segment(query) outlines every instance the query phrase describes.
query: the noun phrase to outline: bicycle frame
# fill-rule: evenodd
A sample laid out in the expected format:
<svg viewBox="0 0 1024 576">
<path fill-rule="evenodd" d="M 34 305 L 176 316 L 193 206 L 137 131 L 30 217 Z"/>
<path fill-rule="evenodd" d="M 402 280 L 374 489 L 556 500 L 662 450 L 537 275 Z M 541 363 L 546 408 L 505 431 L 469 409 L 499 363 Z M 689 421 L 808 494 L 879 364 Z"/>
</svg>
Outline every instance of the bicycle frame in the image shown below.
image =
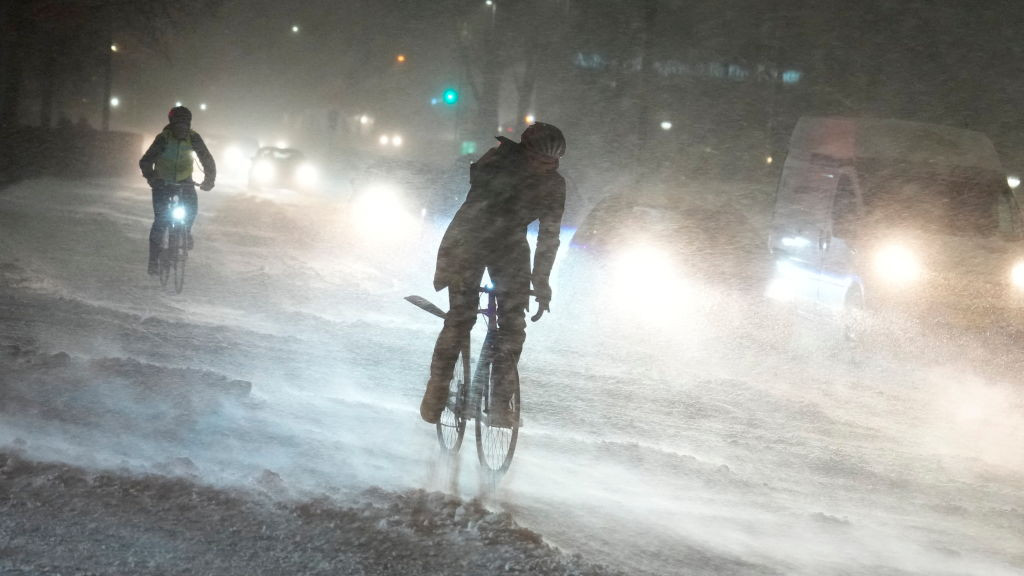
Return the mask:
<svg viewBox="0 0 1024 576">
<path fill-rule="evenodd" d="M 166 222 L 161 243 L 161 252 L 159 256 L 160 282 L 162 286 L 166 286 L 171 274 L 172 268 L 174 275 L 174 289 L 179 294 L 183 289 L 185 273 L 185 264 L 188 258 L 188 228 L 187 224 L 190 216 L 187 212 L 187 208 L 181 197 L 182 190 L 187 186 L 194 186 L 194 182 L 183 182 L 163 185 L 169 193 L 167 200 L 167 208 L 164 215 Z"/>
<path fill-rule="evenodd" d="M 521 413 L 519 383 L 516 377 L 511 398 L 514 422 L 511 426 L 492 426 L 488 418 L 489 408 L 487 404 L 492 392 L 492 374 L 496 351 L 498 298 L 491 287 L 481 287 L 478 293 L 488 295 L 486 307 L 477 307 L 477 313 L 484 316 L 487 330 L 474 370 L 469 374 L 471 338 L 468 334 L 460 349 L 461 363 L 457 359 L 455 372 L 449 386 L 449 397 L 441 419 L 437 424 L 437 434 L 442 450 L 453 456 L 460 449 L 466 425 L 469 420 L 475 420 L 476 443 L 478 458 L 483 468 L 496 480 L 508 470 L 517 441 Z M 407 296 L 405 300 L 442 319 L 448 315 L 424 298 L 417 296 Z M 469 377 L 460 382 L 460 372 Z"/>
</svg>

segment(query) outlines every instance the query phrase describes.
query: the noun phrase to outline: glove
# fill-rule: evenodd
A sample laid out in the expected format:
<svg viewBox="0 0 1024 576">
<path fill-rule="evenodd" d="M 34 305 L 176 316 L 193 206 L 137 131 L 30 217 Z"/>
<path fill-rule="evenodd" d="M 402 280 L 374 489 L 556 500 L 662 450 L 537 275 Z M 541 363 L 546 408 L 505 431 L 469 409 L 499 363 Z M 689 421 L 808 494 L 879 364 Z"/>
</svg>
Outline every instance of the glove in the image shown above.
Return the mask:
<svg viewBox="0 0 1024 576">
<path fill-rule="evenodd" d="M 542 312 L 550 312 L 550 303 L 552 296 L 552 291 L 549 282 L 545 280 L 534 279 L 533 282 L 534 290 L 533 290 L 538 306 L 538 311 L 537 320 Z"/>
<path fill-rule="evenodd" d="M 213 189 L 214 188 L 214 184 L 212 181 L 208 181 L 204 180 L 204 182 L 200 184 L 199 188 L 203 191 L 209 191 Z"/>
</svg>

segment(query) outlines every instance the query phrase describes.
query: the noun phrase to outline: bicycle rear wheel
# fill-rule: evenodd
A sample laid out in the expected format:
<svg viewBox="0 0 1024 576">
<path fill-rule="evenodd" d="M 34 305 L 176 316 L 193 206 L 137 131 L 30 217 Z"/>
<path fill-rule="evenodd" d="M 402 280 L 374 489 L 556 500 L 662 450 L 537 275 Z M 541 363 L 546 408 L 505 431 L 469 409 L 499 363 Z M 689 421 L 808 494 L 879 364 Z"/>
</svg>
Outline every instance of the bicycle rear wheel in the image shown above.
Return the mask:
<svg viewBox="0 0 1024 576">
<path fill-rule="evenodd" d="M 492 426 L 488 416 L 492 413 L 492 404 L 494 380 L 493 375 L 493 361 L 477 368 L 479 378 L 481 369 L 485 370 L 486 383 L 481 386 L 482 393 L 477 406 L 476 429 L 476 439 L 478 458 L 483 469 L 491 475 L 499 477 L 507 472 L 512 460 L 516 447 L 521 418 L 521 400 L 518 374 L 512 368 L 514 388 L 511 398 L 511 409 L 508 420 L 511 426 Z"/>
<path fill-rule="evenodd" d="M 469 384 L 470 380 L 470 361 L 467 345 L 460 352 L 456 364 L 455 371 L 449 385 L 448 397 L 442 414 L 436 425 L 438 440 L 442 449 L 453 454 L 458 452 L 463 440 L 467 421 Z"/>
</svg>

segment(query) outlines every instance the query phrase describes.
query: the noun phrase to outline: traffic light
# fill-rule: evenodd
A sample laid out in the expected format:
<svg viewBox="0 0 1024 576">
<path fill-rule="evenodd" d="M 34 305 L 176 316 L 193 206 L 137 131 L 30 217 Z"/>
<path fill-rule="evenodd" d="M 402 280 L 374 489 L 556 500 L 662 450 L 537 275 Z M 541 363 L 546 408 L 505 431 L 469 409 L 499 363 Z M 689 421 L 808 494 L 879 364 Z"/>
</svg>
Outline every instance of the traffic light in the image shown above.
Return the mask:
<svg viewBox="0 0 1024 576">
<path fill-rule="evenodd" d="M 445 90 L 442 97 L 445 104 L 452 105 L 456 104 L 459 99 L 459 95 L 458 91 L 452 88 L 448 88 L 450 89 Z"/>
</svg>

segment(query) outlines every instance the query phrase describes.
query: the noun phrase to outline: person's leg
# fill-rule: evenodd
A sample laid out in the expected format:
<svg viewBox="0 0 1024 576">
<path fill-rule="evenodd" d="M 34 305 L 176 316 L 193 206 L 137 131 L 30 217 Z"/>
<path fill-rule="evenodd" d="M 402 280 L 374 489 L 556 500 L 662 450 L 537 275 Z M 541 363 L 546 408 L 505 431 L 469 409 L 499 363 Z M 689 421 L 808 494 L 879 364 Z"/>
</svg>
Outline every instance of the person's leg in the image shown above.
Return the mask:
<svg viewBox="0 0 1024 576">
<path fill-rule="evenodd" d="M 165 192 L 158 187 L 154 187 L 152 191 L 152 199 L 154 215 L 154 219 L 151 229 L 149 239 L 149 251 L 148 274 L 158 274 L 157 260 L 161 246 L 160 246 L 167 220 L 167 201 Z"/>
<path fill-rule="evenodd" d="M 461 280 L 448 287 L 449 299 L 449 309 L 444 322 L 444 326 L 437 338 L 431 362 L 430 377 L 421 405 L 421 416 L 426 422 L 435 423 L 440 416 L 447 398 L 449 384 L 453 376 L 459 352 L 475 323 L 480 300 L 478 290 L 484 269 L 478 269 L 463 275 Z"/>
<path fill-rule="evenodd" d="M 489 268 L 498 299 L 497 316 L 498 329 L 496 347 L 497 352 L 492 369 L 493 393 L 493 407 L 507 407 L 514 391 L 518 376 L 517 366 L 526 337 L 526 311 L 529 301 L 530 277 L 529 248 L 525 245 Z M 504 414 L 499 413 L 495 415 L 496 424 Z"/>
</svg>

